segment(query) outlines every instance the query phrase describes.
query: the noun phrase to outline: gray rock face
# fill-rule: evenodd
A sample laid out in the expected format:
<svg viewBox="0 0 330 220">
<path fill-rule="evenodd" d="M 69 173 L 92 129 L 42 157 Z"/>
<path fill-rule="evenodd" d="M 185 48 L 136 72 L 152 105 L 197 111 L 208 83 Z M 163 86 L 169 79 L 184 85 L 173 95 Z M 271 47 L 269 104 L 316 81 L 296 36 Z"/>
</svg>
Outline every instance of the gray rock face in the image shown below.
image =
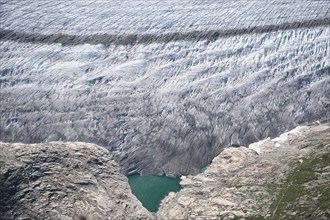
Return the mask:
<svg viewBox="0 0 330 220">
<path fill-rule="evenodd" d="M 50 3 L 42 0 L 34 1 L 22 5 L 19 1 L 6 1 L 0 6 L 3 16 L 0 34 L 1 65 L 0 74 L 0 140 L 7 142 L 19 142 L 30 143 L 54 141 L 58 140 L 91 142 L 107 147 L 126 173 L 131 173 L 179 175 L 197 173 L 200 167 L 207 165 L 226 145 L 246 145 L 269 136 L 275 136 L 300 124 L 330 118 L 329 104 L 330 100 L 330 54 L 329 1 L 301 1 L 274 0 L 265 2 L 257 1 L 181 1 L 175 4 L 171 1 L 150 2 L 137 0 L 121 3 L 115 1 L 99 2 L 79 1 Z M 115 42 L 108 37 L 113 35 Z"/>
<path fill-rule="evenodd" d="M 329 219 L 330 207 L 329 193 L 330 189 L 330 123 L 316 126 L 309 126 L 299 127 L 274 139 L 269 139 L 252 144 L 248 147 L 227 148 L 215 157 L 205 173 L 194 176 L 188 176 L 180 181 L 183 188 L 179 193 L 170 193 L 162 202 L 157 214 L 159 218 L 172 220 L 179 219 L 259 219 Z"/>
<path fill-rule="evenodd" d="M 127 178 L 121 174 L 117 164 L 108 158 L 111 156 L 107 150 L 93 144 L 52 142 L 47 144 L 36 144 L 32 145 L 24 144 L 10 144 L 0 143 L 0 207 L 1 219 L 52 219 L 67 220 L 72 219 L 76 220 L 91 219 L 153 219 L 151 215 L 134 196 L 131 192 Z"/>
</svg>

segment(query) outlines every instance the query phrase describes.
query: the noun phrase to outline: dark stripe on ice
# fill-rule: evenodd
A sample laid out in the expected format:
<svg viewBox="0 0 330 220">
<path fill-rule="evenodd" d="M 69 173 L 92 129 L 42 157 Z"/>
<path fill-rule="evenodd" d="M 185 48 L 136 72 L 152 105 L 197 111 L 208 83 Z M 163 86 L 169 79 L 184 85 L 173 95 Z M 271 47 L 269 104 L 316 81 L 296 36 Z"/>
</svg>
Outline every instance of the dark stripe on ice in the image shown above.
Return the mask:
<svg viewBox="0 0 330 220">
<path fill-rule="evenodd" d="M 156 43 L 164 43 L 174 41 L 190 41 L 209 40 L 213 41 L 222 37 L 226 37 L 246 34 L 261 33 L 284 30 L 303 28 L 308 28 L 320 26 L 330 25 L 330 18 L 323 18 L 325 19 L 310 20 L 287 23 L 283 23 L 276 25 L 268 25 L 244 28 L 236 29 L 219 30 L 199 31 L 195 31 L 183 33 L 167 33 L 159 35 L 147 34 L 126 34 L 122 35 L 100 34 L 96 34 L 84 36 L 74 35 L 60 34 L 42 35 L 44 34 L 18 32 L 11 30 L 0 29 L 0 41 L 13 41 L 27 43 L 32 43 L 51 44 L 60 43 L 65 46 L 66 45 L 93 44 L 99 44 L 108 45 L 112 44 L 121 45 L 147 44 Z"/>
</svg>

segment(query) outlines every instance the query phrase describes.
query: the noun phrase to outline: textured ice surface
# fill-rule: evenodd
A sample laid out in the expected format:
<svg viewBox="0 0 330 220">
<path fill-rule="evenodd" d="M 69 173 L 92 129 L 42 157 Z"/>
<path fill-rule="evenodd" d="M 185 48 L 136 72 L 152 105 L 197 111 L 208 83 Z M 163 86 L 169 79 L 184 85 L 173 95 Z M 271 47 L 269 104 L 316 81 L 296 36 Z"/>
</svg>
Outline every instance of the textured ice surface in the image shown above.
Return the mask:
<svg viewBox="0 0 330 220">
<path fill-rule="evenodd" d="M 116 160 L 122 165 L 124 172 L 135 172 L 177 175 L 197 172 L 211 160 L 222 148 L 231 144 L 245 145 L 270 136 L 275 136 L 297 125 L 330 118 L 330 26 L 326 23 L 315 27 L 302 26 L 298 28 L 227 36 L 214 39 L 174 40 L 167 42 L 154 42 L 139 44 L 93 44 L 65 45 L 50 43 L 40 44 L 30 38 L 23 43 L 13 36 L 4 36 L 0 42 L 0 77 L 1 113 L 0 132 L 2 141 L 36 142 L 62 140 L 94 142 L 111 149 Z M 120 1 L 37 1 L 1 1 L 1 29 L 27 33 L 47 36 L 60 33 L 72 35 L 107 34 L 151 34 L 156 37 L 169 32 L 184 33 L 199 30 L 220 30 L 268 25 L 280 25 L 286 23 L 310 21 L 314 19 L 330 19 L 329 1 L 287 1 L 281 0 L 263 1 Z"/>
<path fill-rule="evenodd" d="M 330 16 L 330 4 L 328 0 L 222 0 L 215 1 L 213 0 L 133 0 L 113 0 L 109 1 L 101 0 L 75 0 L 71 1 L 61 0 L 54 1 L 42 0 L 2 0 L 1 11 L 3 19 L 2 24 L 2 28 L 22 31 L 27 32 L 35 32 L 44 34 L 57 33 L 75 34 L 82 35 L 100 33 L 114 34 L 133 33 L 141 34 L 139 33 L 157 34 L 167 32 L 186 32 L 200 30 L 210 30 L 240 28 L 246 27 L 267 25 L 280 23 L 318 19 Z"/>
</svg>

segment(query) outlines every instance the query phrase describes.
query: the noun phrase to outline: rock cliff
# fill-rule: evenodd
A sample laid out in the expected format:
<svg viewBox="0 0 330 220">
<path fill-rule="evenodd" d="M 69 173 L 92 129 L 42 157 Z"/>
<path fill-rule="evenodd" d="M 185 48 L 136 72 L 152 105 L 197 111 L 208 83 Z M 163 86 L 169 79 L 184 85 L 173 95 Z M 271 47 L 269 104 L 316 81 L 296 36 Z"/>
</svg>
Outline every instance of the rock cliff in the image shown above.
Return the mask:
<svg viewBox="0 0 330 220">
<path fill-rule="evenodd" d="M 0 144 L 0 205 L 1 219 L 97 219 L 158 219 L 162 220 L 207 219 L 329 219 L 330 215 L 330 187 L 330 123 L 299 127 L 276 138 L 257 142 L 246 147 L 230 147 L 225 149 L 214 159 L 205 172 L 195 176 L 182 177 L 181 184 L 183 188 L 179 193 L 171 193 L 163 199 L 157 214 L 150 214 L 132 194 L 125 176 L 120 174 L 118 165 L 110 159 L 109 151 L 93 144 L 53 142 L 45 144 Z"/>
<path fill-rule="evenodd" d="M 227 148 L 216 157 L 205 172 L 196 176 L 189 176 L 181 181 L 183 188 L 179 193 L 170 193 L 162 202 L 158 214 L 159 219 L 278 219 L 330 219 L 330 213 L 330 123 L 316 126 L 299 127 L 274 139 L 269 139 L 252 144 L 248 147 Z"/>
<path fill-rule="evenodd" d="M 28 219 L 89 220 L 120 219 L 153 219 L 152 215 L 147 211 L 131 192 L 127 179 L 124 175 L 120 174 L 118 165 L 110 159 L 109 152 L 105 149 L 92 144 L 80 143 L 71 143 L 53 142 L 46 144 L 12 144 L 0 143 L 0 219 Z"/>
</svg>

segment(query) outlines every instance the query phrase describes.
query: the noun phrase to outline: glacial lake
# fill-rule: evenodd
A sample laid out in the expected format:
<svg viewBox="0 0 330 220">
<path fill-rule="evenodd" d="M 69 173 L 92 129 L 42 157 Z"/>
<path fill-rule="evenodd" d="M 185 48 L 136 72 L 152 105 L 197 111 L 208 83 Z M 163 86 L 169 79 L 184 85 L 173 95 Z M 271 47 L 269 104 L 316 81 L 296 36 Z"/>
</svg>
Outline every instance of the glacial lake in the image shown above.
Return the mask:
<svg viewBox="0 0 330 220">
<path fill-rule="evenodd" d="M 208 168 L 208 166 L 207 166 L 200 168 L 200 173 L 204 173 Z"/>
<path fill-rule="evenodd" d="M 132 191 L 134 195 L 138 198 L 145 208 L 152 212 L 156 212 L 159 206 L 162 199 L 171 192 L 176 192 L 180 191 L 181 187 L 179 183 L 181 179 L 177 178 L 171 178 L 164 176 L 156 176 L 152 175 L 146 176 L 141 176 L 138 174 L 134 174 L 129 176 L 128 177 L 129 183 Z"/>
</svg>

